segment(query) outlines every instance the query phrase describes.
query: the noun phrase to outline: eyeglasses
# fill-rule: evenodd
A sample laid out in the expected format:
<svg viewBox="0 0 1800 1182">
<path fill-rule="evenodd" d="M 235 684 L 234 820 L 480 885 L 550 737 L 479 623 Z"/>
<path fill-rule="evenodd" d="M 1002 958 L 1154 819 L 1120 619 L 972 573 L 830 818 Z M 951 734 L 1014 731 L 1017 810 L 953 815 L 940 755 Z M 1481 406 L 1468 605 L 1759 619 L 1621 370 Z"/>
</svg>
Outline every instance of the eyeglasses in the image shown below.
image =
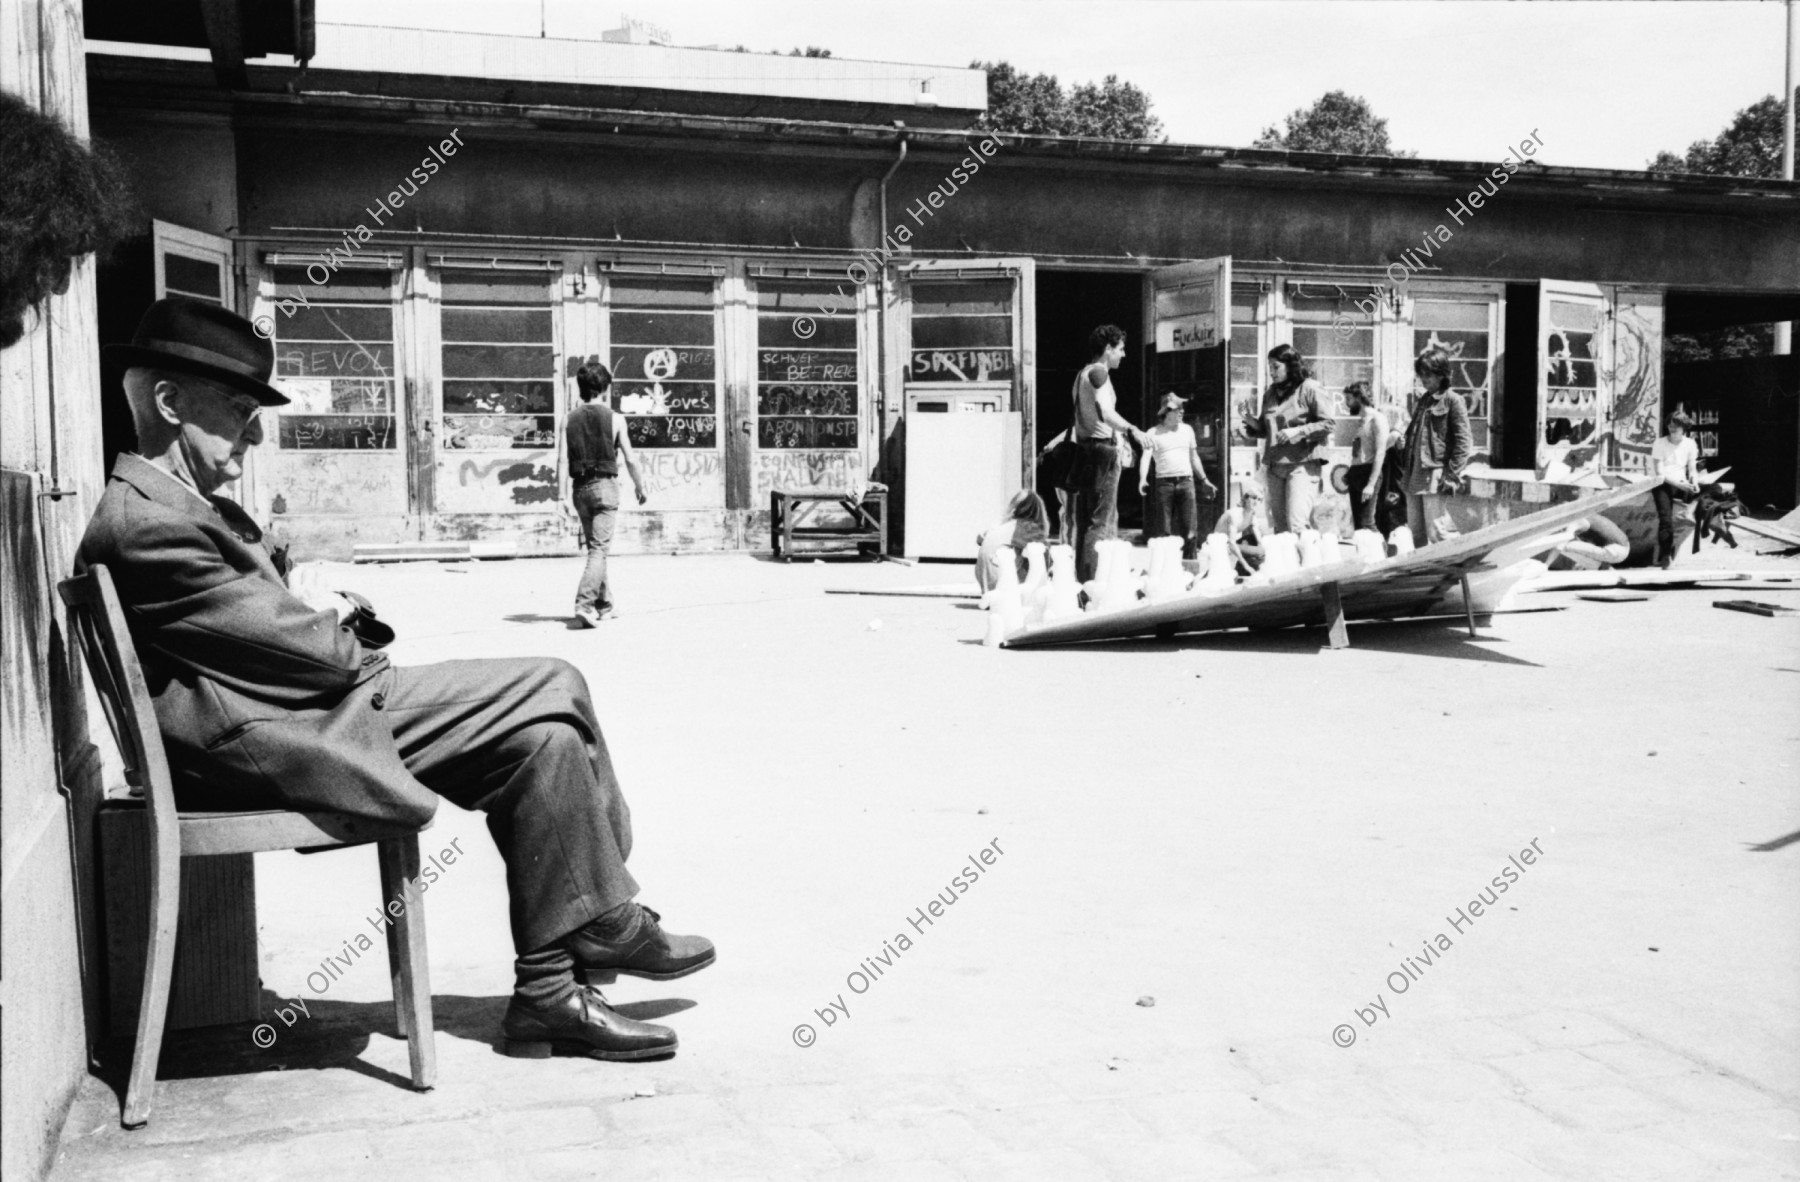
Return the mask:
<svg viewBox="0 0 1800 1182">
<path fill-rule="evenodd" d="M 257 418 L 263 405 L 253 398 L 228 389 L 221 385 L 206 379 L 189 377 L 182 380 L 186 382 L 192 382 L 195 388 L 204 389 L 230 406 L 237 415 L 241 427 L 246 428 Z"/>
</svg>

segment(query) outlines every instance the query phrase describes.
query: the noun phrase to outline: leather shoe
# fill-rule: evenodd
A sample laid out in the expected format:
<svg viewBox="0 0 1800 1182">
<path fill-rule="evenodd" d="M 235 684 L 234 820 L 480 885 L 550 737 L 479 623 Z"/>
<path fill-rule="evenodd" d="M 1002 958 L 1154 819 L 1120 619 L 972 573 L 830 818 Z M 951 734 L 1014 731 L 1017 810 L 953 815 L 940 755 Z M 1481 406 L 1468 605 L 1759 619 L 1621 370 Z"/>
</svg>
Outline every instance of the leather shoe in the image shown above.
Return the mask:
<svg viewBox="0 0 1800 1182">
<path fill-rule="evenodd" d="M 544 1009 L 527 1006 L 514 999 L 503 1018 L 504 1052 L 511 1057 L 543 1059 L 558 1051 L 612 1061 L 632 1061 L 670 1056 L 677 1050 L 677 1034 L 667 1027 L 633 1020 L 613 1010 L 597 990 L 578 987 L 565 1001 Z"/>
<path fill-rule="evenodd" d="M 620 973 L 655 980 L 669 980 L 683 977 L 712 964 L 716 957 L 715 945 L 703 937 L 667 934 L 659 925 L 660 914 L 633 902 L 630 915 L 615 934 L 603 934 L 596 920 L 566 936 L 563 944 L 575 959 L 577 976 L 591 985 L 611 984 Z"/>
</svg>

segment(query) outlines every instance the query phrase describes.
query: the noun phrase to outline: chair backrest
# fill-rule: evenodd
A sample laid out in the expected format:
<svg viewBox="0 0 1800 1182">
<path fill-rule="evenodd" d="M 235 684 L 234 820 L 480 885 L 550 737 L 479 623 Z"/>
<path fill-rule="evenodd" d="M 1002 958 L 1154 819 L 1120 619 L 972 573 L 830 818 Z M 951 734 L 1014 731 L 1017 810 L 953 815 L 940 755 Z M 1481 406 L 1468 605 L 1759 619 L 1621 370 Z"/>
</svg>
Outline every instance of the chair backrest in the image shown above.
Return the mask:
<svg viewBox="0 0 1800 1182">
<path fill-rule="evenodd" d="M 154 826 L 178 825 L 172 780 L 152 701 L 112 579 L 105 565 L 94 565 L 87 572 L 59 583 L 59 592 L 69 612 L 70 622 L 125 765 L 127 782 L 142 790 Z"/>
</svg>

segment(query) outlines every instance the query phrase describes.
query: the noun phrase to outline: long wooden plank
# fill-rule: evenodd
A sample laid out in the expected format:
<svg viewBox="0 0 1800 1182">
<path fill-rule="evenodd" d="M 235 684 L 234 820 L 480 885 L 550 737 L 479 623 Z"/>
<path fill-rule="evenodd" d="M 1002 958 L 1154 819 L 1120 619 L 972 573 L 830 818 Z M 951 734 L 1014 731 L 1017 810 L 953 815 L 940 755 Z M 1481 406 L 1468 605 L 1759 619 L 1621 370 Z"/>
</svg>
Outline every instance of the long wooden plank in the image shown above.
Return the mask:
<svg viewBox="0 0 1800 1182">
<path fill-rule="evenodd" d="M 1407 556 L 1371 565 L 1355 559 L 1322 567 L 1305 568 L 1268 585 L 1240 587 L 1216 598 L 1196 595 L 1022 629 L 1006 639 L 1003 646 L 1015 648 L 1150 636 L 1173 625 L 1176 631 L 1211 631 L 1242 627 L 1281 627 L 1324 624 L 1323 585 L 1335 581 L 1346 620 L 1426 615 L 1443 609 L 1464 575 L 1470 576 L 1477 614 L 1484 614 L 1515 581 L 1504 573 L 1514 564 L 1541 548 L 1544 540 L 1601 509 L 1645 494 L 1659 478 L 1651 478 L 1499 523 L 1416 550 Z"/>
<path fill-rule="evenodd" d="M 1730 524 L 1734 529 L 1741 529 L 1769 540 L 1776 541 L 1790 547 L 1800 547 L 1800 534 L 1787 530 L 1776 524 L 1743 517 L 1731 519 Z"/>
</svg>

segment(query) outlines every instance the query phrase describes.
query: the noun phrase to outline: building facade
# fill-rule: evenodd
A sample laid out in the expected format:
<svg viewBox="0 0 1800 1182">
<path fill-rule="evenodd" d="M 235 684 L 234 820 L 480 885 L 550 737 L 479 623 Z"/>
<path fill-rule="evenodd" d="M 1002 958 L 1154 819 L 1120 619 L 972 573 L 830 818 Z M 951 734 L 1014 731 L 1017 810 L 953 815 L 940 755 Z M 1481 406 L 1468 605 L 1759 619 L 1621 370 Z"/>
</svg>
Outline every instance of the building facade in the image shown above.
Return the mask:
<svg viewBox="0 0 1800 1182">
<path fill-rule="evenodd" d="M 649 504 L 622 513 L 619 550 L 716 550 L 766 547 L 769 491 L 889 485 L 896 547 L 921 556 L 958 557 L 1004 494 L 1032 482 L 1036 451 L 1069 421 L 1069 390 L 1094 324 L 1119 323 L 1132 345 L 1115 383 L 1138 422 L 1166 389 L 1187 394 L 1207 467 L 1238 487 L 1257 476 L 1256 452 L 1238 422 L 1265 384 L 1263 355 L 1278 342 L 1296 345 L 1332 394 L 1362 379 L 1403 416 L 1416 353 L 1431 343 L 1450 350 L 1473 414 L 1478 459 L 1500 470 L 1532 469 L 1544 447 L 1598 443 L 1608 467 L 1641 472 L 1662 418 L 1662 340 L 1672 308 L 1800 297 L 1800 207 L 1792 184 L 1550 168 L 1535 162 L 1554 129 L 1525 127 L 1483 164 L 989 135 L 962 130 L 979 108 L 917 103 L 917 88 L 851 99 L 758 95 L 659 94 L 582 79 L 501 87 L 496 76 L 423 74 L 431 55 L 403 40 L 385 43 L 397 70 L 375 71 L 367 52 L 336 71 L 252 68 L 250 90 L 222 93 L 200 63 L 98 54 L 91 63 L 95 131 L 130 156 L 153 217 L 155 292 L 182 290 L 236 305 L 277 342 L 277 380 L 292 397 L 245 477 L 244 500 L 307 554 L 347 558 L 356 548 L 458 542 L 477 554 L 560 552 L 576 545 L 558 434 L 581 364 L 607 363 L 648 479 Z M 435 60 L 488 61 L 464 46 Z M 1348 463 L 1346 422 L 1330 468 Z M 608 44 L 609 52 L 702 52 Z"/>
</svg>

